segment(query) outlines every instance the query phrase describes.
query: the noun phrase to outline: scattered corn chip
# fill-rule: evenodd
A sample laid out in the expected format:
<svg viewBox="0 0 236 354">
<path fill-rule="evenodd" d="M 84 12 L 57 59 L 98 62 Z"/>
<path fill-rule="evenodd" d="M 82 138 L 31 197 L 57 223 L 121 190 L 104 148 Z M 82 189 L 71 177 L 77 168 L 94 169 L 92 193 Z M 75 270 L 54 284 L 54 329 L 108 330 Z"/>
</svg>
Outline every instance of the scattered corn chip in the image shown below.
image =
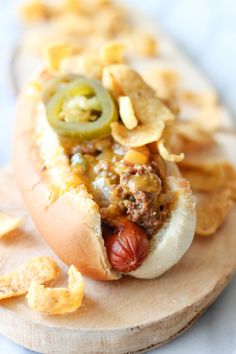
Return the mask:
<svg viewBox="0 0 236 354">
<path fill-rule="evenodd" d="M 143 33 L 139 33 L 136 38 L 137 38 L 137 47 L 136 45 L 137 54 L 142 55 L 146 57 L 154 57 L 157 53 L 157 43 L 153 36 L 152 36 L 149 34 Z"/>
<path fill-rule="evenodd" d="M 126 43 L 127 47 L 128 50 L 133 54 L 144 57 L 153 57 L 157 55 L 158 51 L 158 44 L 154 37 L 150 34 L 140 30 L 133 30 L 132 32 L 122 37 L 123 41 Z"/>
<path fill-rule="evenodd" d="M 111 5 L 111 0 L 94 0 L 96 1 L 92 0 L 92 4 L 96 3 L 95 4 L 99 7 L 103 7 L 101 6 L 109 5 L 107 6 Z"/>
<path fill-rule="evenodd" d="M 61 43 L 57 43 L 59 44 L 54 44 L 49 46 L 46 48 L 45 49 L 45 57 L 47 62 L 47 66 L 51 69 L 54 70 L 58 70 L 60 66 L 61 61 L 66 58 L 71 56 L 72 52 L 72 49 L 70 45 Z"/>
<path fill-rule="evenodd" d="M 135 113 L 133 108 L 132 103 L 129 97 L 127 96 L 121 96 L 118 101 L 119 105 L 119 111 L 121 119 L 124 124 L 126 128 L 131 130 L 135 128 L 138 124 L 137 117 L 136 119 Z"/>
<path fill-rule="evenodd" d="M 197 126 L 203 131 L 211 134 L 215 132 L 220 128 L 220 124 L 222 123 L 223 113 L 221 108 L 216 106 L 212 106 L 214 107 L 207 107 L 202 109 L 197 116 L 193 119 L 193 123 Z"/>
<path fill-rule="evenodd" d="M 164 130 L 164 121 L 159 121 L 155 123 L 146 124 L 138 126 L 132 130 L 127 129 L 121 124 L 115 122 L 111 124 L 112 134 L 113 138 L 120 144 L 126 146 L 135 147 L 139 147 L 151 143 L 160 139 Z"/>
<path fill-rule="evenodd" d="M 18 217 L 13 217 L 0 212 L 0 238 L 1 238 L 6 235 L 13 231 L 19 227 L 20 227 L 23 221 L 22 218 Z"/>
<path fill-rule="evenodd" d="M 220 188 L 222 189 L 217 189 L 209 193 L 202 193 L 197 195 L 197 203 L 196 207 L 197 215 L 197 219 L 196 234 L 203 236 L 209 236 L 215 233 L 223 223 L 230 210 L 234 204 L 231 198 L 231 190 L 226 188 Z"/>
<path fill-rule="evenodd" d="M 184 102 L 185 103 L 202 107 L 211 107 L 217 105 L 217 101 L 218 101 L 216 93 L 214 91 L 210 91 L 202 93 L 199 93 L 188 90 L 184 90 L 180 95 L 180 97 Z"/>
<path fill-rule="evenodd" d="M 107 65 L 123 63 L 124 61 L 124 55 L 125 45 L 121 43 L 113 41 L 111 41 L 102 46 L 100 50 L 99 57 L 103 65 Z"/>
<path fill-rule="evenodd" d="M 23 21 L 28 23 L 43 20 L 47 15 L 47 8 L 43 1 L 41 0 L 28 0 L 28 1 L 22 4 L 21 5 L 19 8 L 19 12 L 21 17 Z"/>
<path fill-rule="evenodd" d="M 69 12 L 65 12 L 59 16 L 58 16 L 51 21 L 52 27 L 51 25 L 50 32 L 47 27 L 47 33 L 55 32 L 54 38 L 58 40 L 59 39 L 64 42 L 66 39 L 66 44 L 69 39 L 77 45 L 78 44 L 80 45 L 85 42 L 83 40 L 83 36 L 89 35 L 91 32 L 91 21 L 89 17 L 87 17 L 80 13 L 75 11 L 71 11 Z"/>
<path fill-rule="evenodd" d="M 191 186 L 194 190 L 200 191 L 204 191 L 206 192 L 214 190 L 214 189 L 219 187 L 222 183 L 223 177 L 222 171 L 220 169 L 214 171 L 209 169 L 207 172 L 207 168 L 205 171 L 194 169 L 190 169 L 180 168 L 181 170 L 182 175 L 190 182 Z"/>
<path fill-rule="evenodd" d="M 75 11 L 87 13 L 89 14 L 95 12 L 93 11 L 97 11 L 101 10 L 102 12 L 102 6 L 107 5 L 109 5 L 110 0 L 67 0 L 63 3 L 65 3 L 66 8 L 72 11 Z"/>
<path fill-rule="evenodd" d="M 84 293 L 84 282 L 82 277 L 79 271 L 73 266 L 71 266 L 68 272 L 69 276 L 68 283 L 68 289 L 64 288 L 45 288 L 44 286 L 37 283 L 36 282 L 31 285 L 27 297 L 28 303 L 31 308 L 37 311 L 45 313 L 51 315 L 57 315 L 66 313 L 70 313 L 76 311 L 81 305 Z"/>
<path fill-rule="evenodd" d="M 76 56 L 72 56 L 68 58 L 63 59 L 60 64 L 60 73 L 71 74 L 69 73 L 85 75 L 89 77 L 97 79 L 101 79 L 102 73 L 102 65 L 97 56 L 92 54 L 83 54 Z"/>
<path fill-rule="evenodd" d="M 69 10 L 73 12 L 81 11 L 82 7 L 81 6 L 81 1 L 79 0 L 65 0 L 64 2 L 64 6 L 65 10 Z"/>
<path fill-rule="evenodd" d="M 116 100 L 118 100 L 119 96 L 122 96 L 123 94 L 122 89 L 118 84 L 115 79 L 110 70 L 109 67 L 105 67 L 102 72 L 102 82 L 103 86 L 107 89 Z"/>
<path fill-rule="evenodd" d="M 126 24 L 126 20 L 124 17 L 124 11 L 118 6 L 113 3 L 109 6 L 109 3 L 101 8 L 99 8 L 98 1 L 91 0 L 87 0 L 83 2 L 86 3 L 86 14 L 89 19 L 90 25 L 92 32 L 92 36 L 88 38 L 89 44 L 93 43 L 93 49 L 100 48 L 100 45 L 103 44 L 109 40 L 114 39 L 120 40 L 117 35 L 126 27 L 127 28 Z M 98 42 L 95 40 L 99 37 L 104 39 L 102 42 Z M 97 4 L 97 9 L 96 6 L 96 2 Z M 86 46 L 87 48 L 87 42 Z"/>
<path fill-rule="evenodd" d="M 178 137 L 182 142 L 183 146 L 186 151 L 203 149 L 214 145 L 215 143 L 214 137 L 213 137 L 211 133 L 205 131 L 191 121 L 177 121 L 177 122 L 175 126 L 176 130 L 176 133 Z"/>
<path fill-rule="evenodd" d="M 165 147 L 163 139 L 160 139 L 157 143 L 158 149 L 161 156 L 164 160 L 174 162 L 179 162 L 183 160 L 184 159 L 184 155 L 185 154 L 181 153 L 178 155 L 170 153 L 166 147 Z"/>
<path fill-rule="evenodd" d="M 184 177 L 189 180 L 192 188 L 197 191 L 208 192 L 220 187 L 226 187 L 232 190 L 232 198 L 234 198 L 236 187 L 236 174 L 234 168 L 230 163 L 223 161 L 222 162 L 218 161 L 196 161 L 189 159 L 181 162 L 179 167 Z"/>
<path fill-rule="evenodd" d="M 15 271 L 0 276 L 0 300 L 2 299 L 14 297 L 22 295 L 28 292 L 28 290 L 32 282 L 36 281 L 36 282 L 41 284 L 47 283 L 57 278 L 60 272 L 59 268 L 55 262 L 51 257 L 41 257 L 33 258 L 23 265 L 18 267 Z"/>
<path fill-rule="evenodd" d="M 144 78 L 149 85 L 157 92 L 157 96 L 165 100 L 171 99 L 177 92 L 180 77 L 178 73 L 172 69 L 160 67 L 155 67 L 157 68 L 152 68 L 147 70 L 144 74 Z"/>
</svg>

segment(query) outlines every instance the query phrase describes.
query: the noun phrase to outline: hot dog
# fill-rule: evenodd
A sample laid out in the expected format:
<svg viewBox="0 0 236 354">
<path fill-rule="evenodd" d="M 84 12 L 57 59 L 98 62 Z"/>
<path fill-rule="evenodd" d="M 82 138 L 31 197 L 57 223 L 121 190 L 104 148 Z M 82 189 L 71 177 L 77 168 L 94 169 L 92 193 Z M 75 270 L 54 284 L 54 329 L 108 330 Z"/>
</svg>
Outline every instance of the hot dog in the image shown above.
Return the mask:
<svg viewBox="0 0 236 354">
<path fill-rule="evenodd" d="M 127 274 L 135 277 L 148 279 L 157 277 L 177 263 L 191 245 L 195 228 L 195 218 L 194 201 L 188 181 L 181 177 L 174 161 L 178 161 L 178 156 L 167 154 L 163 139 L 169 126 L 173 124 L 175 117 L 171 111 L 133 69 L 126 65 L 112 65 L 103 69 L 104 76 L 99 80 L 76 73 L 71 68 L 71 74 L 63 75 L 58 72 L 39 76 L 40 87 L 32 96 L 26 87 L 18 101 L 14 143 L 14 165 L 20 188 L 31 215 L 41 234 L 62 260 L 69 265 L 73 264 L 84 274 L 94 279 L 113 280 Z M 110 76 L 110 83 L 106 84 L 108 72 Z"/>
</svg>

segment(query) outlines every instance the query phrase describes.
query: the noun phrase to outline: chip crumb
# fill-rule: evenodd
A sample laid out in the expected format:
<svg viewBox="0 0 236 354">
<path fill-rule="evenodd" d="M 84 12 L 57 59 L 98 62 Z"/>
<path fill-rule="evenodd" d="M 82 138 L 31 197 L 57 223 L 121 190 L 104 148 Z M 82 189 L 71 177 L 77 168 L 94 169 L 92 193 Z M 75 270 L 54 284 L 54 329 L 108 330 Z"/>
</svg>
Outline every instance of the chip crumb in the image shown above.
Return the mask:
<svg viewBox="0 0 236 354">
<path fill-rule="evenodd" d="M 101 48 L 99 53 L 99 57 L 103 65 L 120 64 L 124 62 L 124 55 L 125 45 L 121 43 L 115 41 L 111 41 L 104 44 Z"/>
<path fill-rule="evenodd" d="M 96 55 L 88 53 L 83 53 L 85 54 L 71 56 L 62 60 L 60 64 L 60 68 L 59 69 L 61 73 L 70 74 L 70 73 L 77 74 L 86 75 L 86 76 L 100 80 L 102 76 L 102 72 L 103 68 L 101 63 L 99 59 Z"/>
<path fill-rule="evenodd" d="M 35 22 L 43 20 L 47 17 L 48 11 L 47 7 L 42 0 L 29 0 L 19 6 L 19 14 L 23 22 L 30 23 Z"/>
<path fill-rule="evenodd" d="M 69 44 L 61 43 L 56 44 L 56 43 L 48 46 L 44 49 L 46 62 L 49 69 L 54 70 L 58 70 L 60 66 L 61 61 L 66 58 L 71 56 L 72 54 L 72 49 L 70 45 Z"/>
<path fill-rule="evenodd" d="M 155 57 L 158 53 L 158 43 L 156 39 L 151 34 L 146 32 L 142 30 L 133 30 L 130 35 L 127 35 L 126 38 L 127 47 L 132 54 L 134 53 L 135 54 L 142 57 L 151 57 L 149 58 Z"/>
<path fill-rule="evenodd" d="M 29 97 L 29 98 L 38 96 L 42 91 L 42 83 L 40 81 L 34 80 L 35 81 L 30 81 L 27 85 L 25 91 L 26 96 Z"/>
<path fill-rule="evenodd" d="M 171 153 L 170 153 L 166 147 L 163 139 L 160 139 L 157 143 L 159 154 L 160 152 L 160 155 L 164 160 L 172 162 L 177 162 L 175 163 L 182 161 L 184 159 L 184 155 L 185 154 L 181 153 L 178 155 Z"/>
<path fill-rule="evenodd" d="M 10 216 L 4 213 L 0 212 L 0 238 L 1 238 L 7 235 L 11 232 L 15 230 L 21 226 L 23 222 L 23 219 L 20 217 L 16 217 Z"/>
</svg>

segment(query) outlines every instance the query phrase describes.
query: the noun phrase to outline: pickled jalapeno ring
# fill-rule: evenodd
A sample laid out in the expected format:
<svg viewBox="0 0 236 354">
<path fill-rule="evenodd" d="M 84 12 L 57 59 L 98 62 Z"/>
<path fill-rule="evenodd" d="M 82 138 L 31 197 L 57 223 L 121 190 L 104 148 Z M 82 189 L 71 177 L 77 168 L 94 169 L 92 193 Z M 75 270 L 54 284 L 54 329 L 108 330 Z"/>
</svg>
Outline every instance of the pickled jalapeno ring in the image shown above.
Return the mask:
<svg viewBox="0 0 236 354">
<path fill-rule="evenodd" d="M 80 141 L 106 137 L 110 134 L 110 124 L 118 119 L 118 114 L 116 106 L 108 91 L 97 81 L 89 78 L 79 76 L 68 83 L 62 80 L 57 81 L 61 86 L 47 102 L 46 100 L 46 108 L 47 118 L 50 124 L 60 136 L 74 138 Z"/>
</svg>

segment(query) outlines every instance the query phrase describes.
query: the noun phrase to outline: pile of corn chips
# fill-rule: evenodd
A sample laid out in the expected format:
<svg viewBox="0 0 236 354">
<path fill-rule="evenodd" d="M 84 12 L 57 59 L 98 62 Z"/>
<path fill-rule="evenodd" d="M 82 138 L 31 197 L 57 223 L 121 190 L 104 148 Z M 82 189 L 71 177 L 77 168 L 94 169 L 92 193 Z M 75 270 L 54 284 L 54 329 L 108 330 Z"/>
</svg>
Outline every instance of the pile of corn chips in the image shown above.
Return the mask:
<svg viewBox="0 0 236 354">
<path fill-rule="evenodd" d="M 128 53 L 132 55 L 144 57 L 154 57 L 158 52 L 158 44 L 151 34 L 133 24 L 126 11 L 120 6 L 109 0 L 60 0 L 50 4 L 46 1 L 40 0 L 28 0 L 21 5 L 20 10 L 20 14 L 22 21 L 31 29 L 26 33 L 25 42 L 26 50 L 32 53 L 42 55 L 42 49 L 43 47 L 59 41 L 70 45 L 73 54 L 92 52 L 96 51 L 101 45 L 110 40 L 117 40 L 122 42 L 128 49 Z"/>
</svg>

